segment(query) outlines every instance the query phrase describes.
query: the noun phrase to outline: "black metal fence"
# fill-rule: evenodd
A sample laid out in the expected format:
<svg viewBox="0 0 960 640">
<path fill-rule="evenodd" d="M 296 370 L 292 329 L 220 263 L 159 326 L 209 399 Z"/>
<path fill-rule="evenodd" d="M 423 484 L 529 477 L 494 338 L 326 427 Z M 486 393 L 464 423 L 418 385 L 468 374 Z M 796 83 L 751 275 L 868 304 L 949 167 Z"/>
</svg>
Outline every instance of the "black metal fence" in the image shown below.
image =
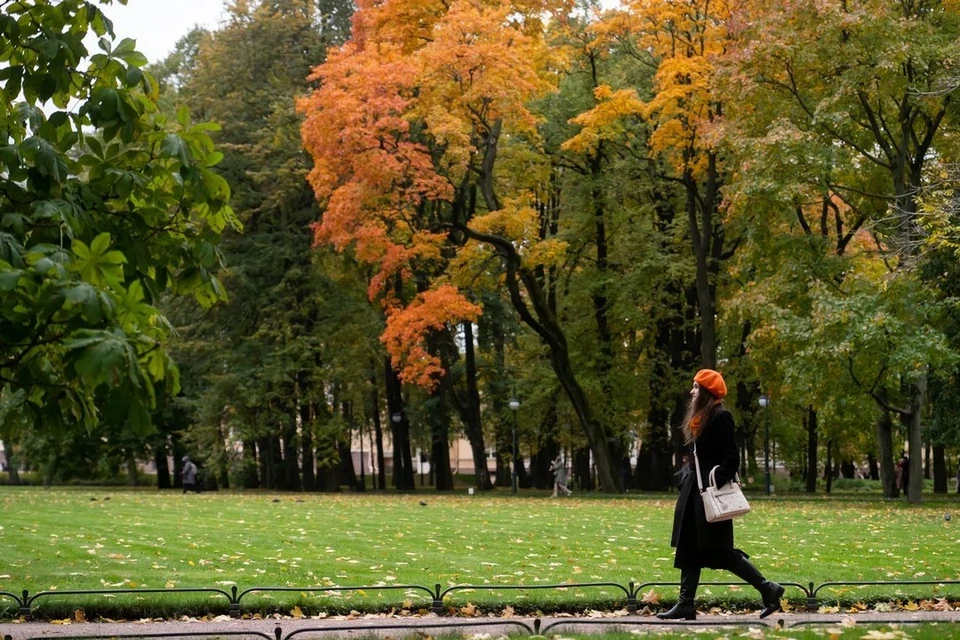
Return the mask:
<svg viewBox="0 0 960 640">
<path fill-rule="evenodd" d="M 444 601 L 446 597 L 459 591 L 556 590 L 612 588 L 622 591 L 627 612 L 632 614 L 639 611 L 641 592 L 655 586 L 679 586 L 679 582 L 645 582 L 637 584 L 631 581 L 627 586 L 614 582 L 591 582 L 533 585 L 487 584 L 480 585 L 462 584 L 444 588 L 438 583 L 433 589 L 416 584 L 313 587 L 250 587 L 241 591 L 234 585 L 229 591 L 213 587 L 154 589 L 147 588 L 79 590 L 49 590 L 32 593 L 25 588 L 20 595 L 0 590 L 0 611 L 2 611 L 2 599 L 14 600 L 19 616 L 30 617 L 38 601 L 48 599 L 62 599 L 66 596 L 136 596 L 140 594 L 161 594 L 165 595 L 200 593 L 223 596 L 230 616 L 238 617 L 243 613 L 242 600 L 252 594 L 275 592 L 300 593 L 331 593 L 399 590 L 421 592 L 430 600 L 429 609 L 439 616 L 446 612 Z M 906 581 L 829 581 L 818 585 L 814 583 L 782 582 L 783 586 L 798 590 L 802 594 L 803 604 L 808 610 L 817 610 L 820 603 L 819 594 L 824 588 L 878 586 L 923 586 L 940 587 L 948 585 L 960 585 L 960 580 L 910 580 Z M 743 586 L 742 582 L 700 582 L 701 586 Z"/>
<path fill-rule="evenodd" d="M 703 628 L 764 627 L 781 629 L 840 624 L 842 619 L 824 617 L 816 620 L 807 619 L 793 620 L 775 619 L 759 620 L 703 619 L 692 621 L 664 621 L 653 619 L 570 619 L 546 621 L 536 618 L 531 620 L 511 619 L 461 620 L 435 621 L 419 619 L 412 623 L 332 624 L 320 626 L 300 626 L 286 633 L 281 625 L 275 626 L 271 633 L 253 628 L 246 630 L 225 630 L 124 633 L 111 629 L 104 633 L 88 633 L 76 635 L 56 635 L 56 640 L 92 640 L 104 638 L 134 638 L 145 639 L 242 637 L 269 640 L 288 640 L 300 636 L 355 635 L 359 632 L 403 631 L 423 637 L 426 631 L 440 630 L 456 634 L 472 629 L 504 628 L 516 635 L 526 633 L 533 637 L 544 637 L 548 632 L 581 628 L 608 631 L 648 627 L 699 627 Z M 883 616 L 864 621 L 864 627 L 880 627 L 888 625 L 923 624 L 932 621 L 918 617 Z M 30 637 L 25 640 L 50 640 L 51 635 L 46 634 Z M 12 635 L 4 635 L 2 640 L 13 640 Z M 939 622 L 955 623 L 947 619 Z"/>
</svg>

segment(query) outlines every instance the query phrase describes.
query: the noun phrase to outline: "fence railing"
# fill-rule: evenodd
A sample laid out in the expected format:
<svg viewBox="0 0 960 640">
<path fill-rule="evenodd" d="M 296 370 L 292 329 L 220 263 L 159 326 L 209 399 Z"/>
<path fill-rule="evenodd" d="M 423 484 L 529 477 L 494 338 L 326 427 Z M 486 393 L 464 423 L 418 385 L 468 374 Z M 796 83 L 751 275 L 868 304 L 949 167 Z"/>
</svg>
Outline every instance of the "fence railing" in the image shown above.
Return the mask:
<svg viewBox="0 0 960 640">
<path fill-rule="evenodd" d="M 237 586 L 232 586 L 229 591 L 214 587 L 176 587 L 167 589 L 145 588 L 79 590 L 49 590 L 32 593 L 25 588 L 20 595 L 0 590 L 0 612 L 3 599 L 14 600 L 20 616 L 30 617 L 38 601 L 45 599 L 61 599 L 65 596 L 100 596 L 115 597 L 119 595 L 160 594 L 167 595 L 197 593 L 213 594 L 224 598 L 230 615 L 238 618 L 242 613 L 242 600 L 252 594 L 276 592 L 301 593 L 332 593 L 400 590 L 422 592 L 430 599 L 429 610 L 438 615 L 443 615 L 446 610 L 444 603 L 446 597 L 459 591 L 557 590 L 614 588 L 623 592 L 627 613 L 635 613 L 639 610 L 641 592 L 652 587 L 678 587 L 680 582 L 651 581 L 640 583 L 632 581 L 625 585 L 615 582 L 591 582 L 527 585 L 505 584 L 459 584 L 444 588 L 439 583 L 432 588 L 417 584 L 391 585 L 285 587 L 253 586 L 240 591 Z M 804 604 L 808 610 L 817 610 L 820 602 L 818 595 L 822 589 L 843 586 L 933 586 L 960 585 L 960 580 L 897 580 L 891 581 L 829 581 L 817 585 L 813 582 L 781 582 L 782 586 L 798 590 L 803 594 Z M 701 582 L 700 586 L 745 586 L 742 582 Z"/>
<path fill-rule="evenodd" d="M 521 619 L 450 620 L 420 619 L 406 623 L 389 622 L 330 624 L 319 626 L 300 626 L 286 633 L 281 625 L 274 626 L 272 634 L 252 626 L 247 629 L 213 629 L 201 631 L 141 632 L 130 633 L 111 628 L 102 633 L 90 632 L 76 635 L 62 634 L 50 635 L 48 631 L 38 636 L 28 637 L 24 640 L 60 640 L 131 639 L 213 638 L 230 637 L 261 638 L 265 640 L 288 640 L 301 636 L 337 637 L 336 633 L 355 635 L 359 632 L 386 631 L 417 632 L 426 636 L 425 631 L 440 630 L 456 633 L 470 629 L 509 628 L 515 636 L 526 632 L 531 638 L 542 638 L 548 633 L 580 627 L 604 627 L 610 630 L 620 630 L 628 628 L 704 627 L 708 628 L 767 627 L 778 629 L 791 629 L 816 625 L 834 625 L 842 623 L 843 619 L 825 618 L 791 620 L 782 618 L 761 620 L 749 619 L 710 619 L 663 621 L 655 618 L 645 619 L 569 619 L 544 621 L 539 618 L 525 620 Z M 921 617 L 888 616 L 875 617 L 863 623 L 865 627 L 880 627 L 888 625 L 921 624 L 932 622 Z M 6 634 L 2 640 L 13 640 L 12 635 Z"/>
</svg>

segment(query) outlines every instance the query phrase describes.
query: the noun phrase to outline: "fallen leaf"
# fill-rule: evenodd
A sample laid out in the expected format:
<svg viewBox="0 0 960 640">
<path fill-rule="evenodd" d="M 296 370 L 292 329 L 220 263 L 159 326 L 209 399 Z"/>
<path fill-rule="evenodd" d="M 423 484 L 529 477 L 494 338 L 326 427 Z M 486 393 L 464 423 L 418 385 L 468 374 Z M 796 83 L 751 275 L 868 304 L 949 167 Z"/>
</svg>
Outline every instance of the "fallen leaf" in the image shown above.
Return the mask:
<svg viewBox="0 0 960 640">
<path fill-rule="evenodd" d="M 469 602 L 466 606 L 460 608 L 460 612 L 464 615 L 473 617 L 477 615 L 478 611 L 476 606 Z"/>
<path fill-rule="evenodd" d="M 515 611 L 513 607 L 508 605 L 504 608 L 503 612 L 502 617 L 506 618 L 510 618 L 515 616 Z"/>
<path fill-rule="evenodd" d="M 643 603 L 648 604 L 655 605 L 660 603 L 660 595 L 653 588 L 651 590 L 643 594 L 642 601 Z"/>
<path fill-rule="evenodd" d="M 290 613 L 291 617 L 299 619 L 304 617 L 304 615 L 302 611 L 299 606 L 294 606 Z"/>
<path fill-rule="evenodd" d="M 86 622 L 86 618 L 85 613 L 82 609 L 77 609 L 74 613 L 74 620 L 79 623 Z"/>
</svg>

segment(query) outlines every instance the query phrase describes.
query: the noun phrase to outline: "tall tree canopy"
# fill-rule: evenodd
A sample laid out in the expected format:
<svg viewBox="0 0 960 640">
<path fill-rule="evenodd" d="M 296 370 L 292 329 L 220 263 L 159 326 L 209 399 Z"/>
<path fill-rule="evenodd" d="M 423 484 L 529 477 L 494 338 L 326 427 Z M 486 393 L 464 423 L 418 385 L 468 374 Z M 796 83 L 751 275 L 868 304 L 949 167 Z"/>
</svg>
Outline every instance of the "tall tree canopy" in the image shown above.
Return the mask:
<svg viewBox="0 0 960 640">
<path fill-rule="evenodd" d="M 172 121 L 157 111 L 155 82 L 141 70 L 146 61 L 129 38 L 115 42 L 111 24 L 98 5 L 103 2 L 26 0 L 0 3 L 0 81 L 4 84 L 0 101 L 0 391 L 0 433 L 9 438 L 22 429 L 94 428 L 102 420 L 144 433 L 149 427 L 158 384 L 175 392 L 179 384 L 177 370 L 166 349 L 171 330 L 156 304 L 164 291 L 191 295 L 206 305 L 225 298 L 216 276 L 221 266 L 217 243 L 224 228 L 240 226 L 227 202 L 231 189 L 213 168 L 222 158 L 208 135 L 216 126 L 192 123 L 184 110 Z M 99 37 L 98 50 L 91 55 L 84 43 L 89 33 Z"/>
</svg>

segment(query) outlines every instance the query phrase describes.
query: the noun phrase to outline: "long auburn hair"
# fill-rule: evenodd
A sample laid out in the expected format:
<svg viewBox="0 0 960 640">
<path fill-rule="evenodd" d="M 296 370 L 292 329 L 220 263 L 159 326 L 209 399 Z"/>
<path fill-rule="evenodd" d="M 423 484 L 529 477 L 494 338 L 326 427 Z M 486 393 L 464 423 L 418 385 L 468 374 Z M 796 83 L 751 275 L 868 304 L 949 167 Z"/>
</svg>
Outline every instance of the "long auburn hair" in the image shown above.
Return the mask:
<svg viewBox="0 0 960 640">
<path fill-rule="evenodd" d="M 693 442 L 708 422 L 713 413 L 722 402 L 704 387 L 700 385 L 697 397 L 690 400 L 681 428 L 684 439 L 684 444 L 689 444 Z"/>
</svg>

